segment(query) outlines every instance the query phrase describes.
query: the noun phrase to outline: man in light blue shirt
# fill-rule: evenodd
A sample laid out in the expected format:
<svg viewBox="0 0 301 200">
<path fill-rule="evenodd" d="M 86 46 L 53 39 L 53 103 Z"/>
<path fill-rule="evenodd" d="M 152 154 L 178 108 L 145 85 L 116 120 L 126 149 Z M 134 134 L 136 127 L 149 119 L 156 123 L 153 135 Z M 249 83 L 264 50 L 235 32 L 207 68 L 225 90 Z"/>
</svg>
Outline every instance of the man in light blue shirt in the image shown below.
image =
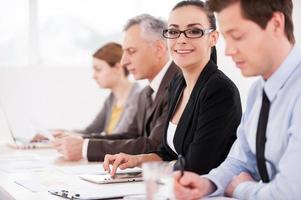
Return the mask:
<svg viewBox="0 0 301 200">
<path fill-rule="evenodd" d="M 201 177 L 187 171 L 182 178 L 179 172 L 175 174 L 175 192 L 177 199 L 198 199 L 205 196 L 216 196 L 225 195 L 240 199 L 301 199 L 301 160 L 301 51 L 294 45 L 295 41 L 293 33 L 292 10 L 292 0 L 209 0 L 209 5 L 213 11 L 217 12 L 220 29 L 226 41 L 226 55 L 230 55 L 244 76 L 262 76 L 250 89 L 246 109 L 237 132 L 237 138 L 227 158 L 218 168 L 214 169 L 207 175 Z M 261 144 L 258 139 L 262 132 L 265 138 Z M 265 103 L 269 104 L 268 109 L 263 112 Z M 262 157 L 258 156 L 263 149 Z M 264 122 L 264 112 L 267 122 Z M 264 128 L 260 125 L 264 124 Z"/>
</svg>

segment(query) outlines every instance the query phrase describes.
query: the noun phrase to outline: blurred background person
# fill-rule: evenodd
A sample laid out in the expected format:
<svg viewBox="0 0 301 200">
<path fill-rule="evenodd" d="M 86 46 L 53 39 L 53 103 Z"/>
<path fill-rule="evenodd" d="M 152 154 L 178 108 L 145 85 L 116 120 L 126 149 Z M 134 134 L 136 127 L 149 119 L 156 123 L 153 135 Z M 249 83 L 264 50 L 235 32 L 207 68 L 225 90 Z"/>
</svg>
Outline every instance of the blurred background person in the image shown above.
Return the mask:
<svg viewBox="0 0 301 200">
<path fill-rule="evenodd" d="M 94 72 L 93 77 L 100 87 L 110 89 L 111 93 L 104 103 L 103 108 L 94 120 L 82 133 L 89 134 L 104 135 L 108 135 L 120 132 L 127 128 L 132 121 L 137 109 L 137 98 L 141 88 L 138 83 L 133 83 L 128 79 L 129 71 L 125 67 L 121 66 L 120 62 L 123 52 L 121 45 L 116 43 L 108 43 L 102 47 L 93 54 L 93 64 Z"/>
<path fill-rule="evenodd" d="M 121 66 L 120 62 L 123 52 L 121 45 L 115 42 L 111 42 L 104 45 L 93 54 L 93 78 L 101 88 L 111 89 L 111 92 L 105 101 L 102 108 L 92 123 L 83 130 L 76 130 L 71 132 L 63 130 L 55 130 L 51 132 L 57 137 L 62 137 L 69 134 L 80 133 L 77 137 L 94 137 L 110 135 L 117 133 L 119 133 L 128 127 L 137 111 L 137 99 L 141 90 L 141 88 L 138 83 L 131 82 L 128 78 L 129 72 L 125 67 Z M 42 134 L 38 134 L 31 141 L 47 140 L 46 136 Z"/>
</svg>

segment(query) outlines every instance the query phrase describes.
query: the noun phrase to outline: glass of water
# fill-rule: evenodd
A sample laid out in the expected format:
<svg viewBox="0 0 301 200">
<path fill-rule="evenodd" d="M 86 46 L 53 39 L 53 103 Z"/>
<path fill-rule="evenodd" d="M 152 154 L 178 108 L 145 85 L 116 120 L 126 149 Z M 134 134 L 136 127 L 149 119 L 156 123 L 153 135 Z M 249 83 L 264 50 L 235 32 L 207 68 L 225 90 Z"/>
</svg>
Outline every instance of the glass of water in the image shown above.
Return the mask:
<svg viewBox="0 0 301 200">
<path fill-rule="evenodd" d="M 174 199 L 173 190 L 173 169 L 172 165 L 168 162 L 147 162 L 142 164 L 143 172 L 143 178 L 146 189 L 146 194 L 147 200 L 172 200 Z"/>
</svg>

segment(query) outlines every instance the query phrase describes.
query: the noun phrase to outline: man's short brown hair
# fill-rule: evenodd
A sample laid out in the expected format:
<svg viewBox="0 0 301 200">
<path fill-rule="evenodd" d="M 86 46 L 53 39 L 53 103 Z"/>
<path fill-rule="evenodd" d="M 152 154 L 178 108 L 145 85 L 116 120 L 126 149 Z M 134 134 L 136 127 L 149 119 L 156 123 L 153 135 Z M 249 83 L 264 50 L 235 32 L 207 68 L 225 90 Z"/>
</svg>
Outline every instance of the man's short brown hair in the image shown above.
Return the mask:
<svg viewBox="0 0 301 200">
<path fill-rule="evenodd" d="M 292 0 L 207 0 L 208 5 L 213 12 L 219 12 L 226 8 L 234 3 L 240 2 L 242 13 L 243 16 L 259 25 L 263 29 L 265 29 L 268 22 L 272 17 L 275 12 L 280 12 L 284 14 L 285 18 L 285 33 L 289 41 L 293 44 L 295 43 L 294 31 L 294 27 L 293 23 L 292 16 L 293 5 Z"/>
</svg>

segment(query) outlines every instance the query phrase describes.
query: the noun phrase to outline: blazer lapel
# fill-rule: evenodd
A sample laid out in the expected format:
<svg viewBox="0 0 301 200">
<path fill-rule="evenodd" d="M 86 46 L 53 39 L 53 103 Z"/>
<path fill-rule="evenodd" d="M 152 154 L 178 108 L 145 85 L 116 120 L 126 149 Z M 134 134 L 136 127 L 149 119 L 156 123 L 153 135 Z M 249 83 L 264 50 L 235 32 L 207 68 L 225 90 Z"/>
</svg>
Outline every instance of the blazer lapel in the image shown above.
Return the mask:
<svg viewBox="0 0 301 200">
<path fill-rule="evenodd" d="M 176 106 L 181 94 L 183 89 L 186 85 L 185 81 L 183 76 L 180 76 L 181 79 L 178 84 L 174 91 L 171 92 L 173 95 L 169 97 L 169 102 L 168 117 L 168 121 L 167 123 L 170 121 L 175 111 Z M 167 129 L 168 125 L 167 125 L 165 131 L 165 136 L 163 139 L 164 146 L 168 147 L 167 150 L 169 153 L 170 154 L 174 156 L 172 157 L 177 157 L 177 154 L 171 149 L 167 143 Z M 181 154 L 183 153 L 178 150 L 180 148 L 176 148 L 175 138 L 174 137 L 174 142 L 176 150 L 179 154 Z M 178 131 L 178 127 L 177 126 L 176 132 L 178 132 L 180 133 L 175 133 L 175 136 L 181 134 L 180 131 Z"/>
<path fill-rule="evenodd" d="M 183 147 L 185 139 L 186 134 L 189 132 L 188 129 L 192 128 L 190 124 L 192 120 L 190 119 L 193 117 L 197 117 L 193 111 L 195 110 L 195 107 L 198 103 L 199 95 L 204 87 L 204 86 L 212 74 L 217 71 L 217 66 L 210 60 L 205 67 L 199 76 L 199 77 L 194 87 L 186 106 L 179 121 L 175 134 L 174 140 L 174 145 L 178 153 L 183 155 L 184 149 Z M 186 84 L 181 84 L 177 90 L 178 91 L 182 91 L 184 88 Z M 177 101 L 174 101 L 173 110 L 174 110 L 176 102 Z M 180 92 L 177 96 L 178 98 L 179 96 Z M 183 80 L 185 82 L 184 77 Z M 171 119 L 171 115 L 169 119 Z"/>
<path fill-rule="evenodd" d="M 162 101 L 162 98 L 167 98 L 166 94 L 171 80 L 174 76 L 179 70 L 177 66 L 172 62 L 166 73 L 163 78 L 161 82 L 155 98 L 153 103 L 151 107 L 146 109 L 147 110 L 145 114 L 146 114 L 145 121 L 145 127 L 147 127 L 149 123 L 151 123 L 152 116 L 153 116 L 155 111 L 158 106 Z"/>
</svg>

